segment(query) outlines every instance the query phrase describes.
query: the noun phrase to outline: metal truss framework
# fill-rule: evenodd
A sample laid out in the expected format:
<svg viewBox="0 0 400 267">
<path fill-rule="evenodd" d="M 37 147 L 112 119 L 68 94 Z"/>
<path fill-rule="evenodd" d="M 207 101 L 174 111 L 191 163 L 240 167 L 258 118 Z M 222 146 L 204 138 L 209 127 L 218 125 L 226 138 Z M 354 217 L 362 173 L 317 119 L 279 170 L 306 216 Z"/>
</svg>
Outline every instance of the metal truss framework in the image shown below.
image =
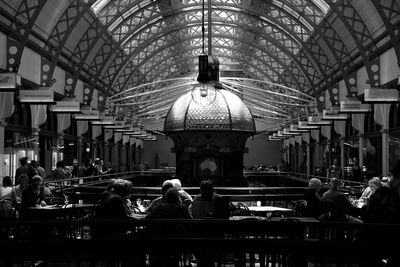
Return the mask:
<svg viewBox="0 0 400 267">
<path fill-rule="evenodd" d="M 324 102 L 320 95 L 325 90 L 335 90 L 340 79 L 344 79 L 347 91 L 355 86 L 354 72 L 356 64 L 362 63 L 366 68 L 368 79 L 371 85 L 379 85 L 379 64 L 374 59 L 379 48 L 373 34 L 375 30 L 366 19 L 364 9 L 377 17 L 382 23 L 399 60 L 400 58 L 400 8 L 398 0 L 367 0 L 363 9 L 350 0 L 278 0 L 272 1 L 212 0 L 213 34 L 213 53 L 225 64 L 241 64 L 249 77 L 267 80 L 294 88 L 316 98 L 318 102 Z M 201 0 L 174 1 L 170 0 L 71 0 L 56 19 L 49 21 L 50 26 L 43 48 L 41 84 L 51 87 L 55 66 L 69 56 L 66 81 L 73 92 L 79 78 L 85 78 L 90 93 L 95 87 L 107 97 L 143 83 L 172 77 L 189 76 L 195 72 L 196 58 L 201 51 Z M 28 45 L 38 17 L 50 13 L 46 0 L 18 0 L 13 13 L 10 8 L 0 8 L 1 14 L 7 15 L 12 29 L 8 39 L 7 70 L 18 70 L 24 48 Z M 147 96 L 156 99 L 156 94 Z"/>
</svg>

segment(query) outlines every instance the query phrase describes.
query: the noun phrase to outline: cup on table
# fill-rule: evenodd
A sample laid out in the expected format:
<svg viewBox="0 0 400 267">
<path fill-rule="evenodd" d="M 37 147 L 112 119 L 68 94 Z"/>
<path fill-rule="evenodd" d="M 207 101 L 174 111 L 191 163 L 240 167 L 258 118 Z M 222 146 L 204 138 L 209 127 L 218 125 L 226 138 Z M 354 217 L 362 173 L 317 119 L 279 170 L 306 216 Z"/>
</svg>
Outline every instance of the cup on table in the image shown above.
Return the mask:
<svg viewBox="0 0 400 267">
<path fill-rule="evenodd" d="M 261 201 L 257 201 L 257 207 L 261 207 Z"/>
<path fill-rule="evenodd" d="M 144 209 L 145 207 L 147 209 L 150 205 L 150 200 L 149 199 L 145 199 L 143 202 Z"/>
<path fill-rule="evenodd" d="M 83 199 L 79 199 L 78 203 L 80 204 L 78 205 L 83 205 Z"/>
</svg>

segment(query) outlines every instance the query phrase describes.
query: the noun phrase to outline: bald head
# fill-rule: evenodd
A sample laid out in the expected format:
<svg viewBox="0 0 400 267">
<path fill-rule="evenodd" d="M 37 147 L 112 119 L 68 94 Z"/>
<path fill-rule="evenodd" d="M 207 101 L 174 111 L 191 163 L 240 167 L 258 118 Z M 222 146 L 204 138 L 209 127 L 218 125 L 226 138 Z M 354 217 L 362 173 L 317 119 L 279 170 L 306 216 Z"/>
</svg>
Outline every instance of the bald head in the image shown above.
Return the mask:
<svg viewBox="0 0 400 267">
<path fill-rule="evenodd" d="M 336 178 L 332 178 L 330 182 L 330 187 L 333 189 L 338 189 L 339 185 L 340 185 L 340 181 Z"/>
</svg>

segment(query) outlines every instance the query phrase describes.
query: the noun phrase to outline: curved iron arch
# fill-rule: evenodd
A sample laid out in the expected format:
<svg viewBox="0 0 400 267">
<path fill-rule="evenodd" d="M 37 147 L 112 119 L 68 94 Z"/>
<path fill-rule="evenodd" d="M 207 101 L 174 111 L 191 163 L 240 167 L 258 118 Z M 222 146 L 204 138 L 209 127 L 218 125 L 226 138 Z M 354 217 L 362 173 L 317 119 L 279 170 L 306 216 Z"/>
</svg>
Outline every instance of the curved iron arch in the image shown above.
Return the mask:
<svg viewBox="0 0 400 267">
<path fill-rule="evenodd" d="M 150 58 L 154 58 L 159 52 L 164 51 L 164 50 L 174 46 L 176 43 L 181 42 L 189 41 L 193 39 L 196 39 L 201 38 L 201 35 L 197 36 L 198 35 L 192 35 L 194 36 L 189 36 L 176 42 L 172 43 L 167 46 L 161 47 L 159 49 L 155 50 L 149 55 L 140 62 L 140 64 L 134 66 L 136 67 L 131 74 L 131 75 L 127 80 L 129 81 L 131 77 L 135 74 L 136 74 L 135 71 L 139 69 L 142 65 L 146 64 Z M 214 35 L 214 37 L 237 41 L 244 43 L 254 48 L 255 48 L 261 52 L 274 59 L 281 67 L 283 69 L 288 71 L 289 69 L 285 66 L 287 66 L 274 57 L 274 56 L 264 52 L 260 46 L 250 42 L 241 40 L 240 38 L 234 36 L 222 35 L 216 34 L 218 35 Z M 267 62 L 265 61 L 261 61 L 265 64 L 271 68 L 269 69 L 275 69 Z M 241 50 L 234 48 L 229 49 L 236 52 L 242 52 Z M 195 50 L 195 48 L 191 49 L 187 49 L 181 52 L 183 52 L 183 53 L 187 51 Z M 278 77 L 282 75 L 281 74 L 277 72 L 276 72 Z M 297 82 L 297 83 L 300 89 L 301 88 L 300 83 Z M 161 62 L 164 59 L 160 59 Z M 126 86 L 126 84 L 124 88 L 125 90 Z"/>
<path fill-rule="evenodd" d="M 303 75 L 303 76 L 308 82 L 311 88 L 313 84 L 309 78 L 308 75 L 304 74 L 306 73 L 308 74 L 303 67 L 303 66 L 295 57 L 294 59 L 296 62 L 297 67 L 300 69 Z M 273 40 L 267 40 L 270 41 L 276 47 L 283 48 L 284 50 L 285 51 L 281 51 L 287 55 L 290 55 L 291 53 L 287 51 L 287 49 L 281 45 L 279 45 L 279 46 L 273 43 L 275 41 Z M 169 33 L 169 29 L 163 29 L 161 33 L 162 35 L 163 36 L 168 34 Z M 155 34 L 152 39 L 148 39 L 148 41 L 155 40 L 157 36 Z M 147 46 L 149 42 L 145 43 L 142 43 L 142 46 Z M 138 48 L 134 51 L 139 53 L 141 48 Z M 132 53 L 129 58 L 130 60 L 134 55 L 134 53 Z M 177 25 L 176 27 L 175 25 L 175 29 L 179 29 L 179 26 L 181 25 Z M 129 62 L 125 62 L 125 67 L 128 63 Z M 193 24 L 191 25 L 195 25 L 197 24 Z M 266 34 L 265 37 L 267 37 Z"/>
<path fill-rule="evenodd" d="M 257 63 L 257 61 L 262 63 L 264 65 L 270 65 L 266 62 L 261 60 L 253 55 L 247 53 L 242 51 L 241 53 L 244 55 L 254 59 Z M 170 55 L 168 55 L 161 60 L 161 61 L 165 62 L 169 59 L 174 57 L 180 53 L 182 52 L 180 51 Z M 260 69 L 257 65 L 251 64 L 248 62 L 241 60 L 240 60 L 249 64 L 254 68 L 259 70 L 261 74 L 262 73 L 266 73 L 264 71 Z M 229 47 L 217 45 L 215 47 L 217 48 L 221 48 L 229 50 L 235 51 L 235 50 Z M 185 53 L 188 52 L 195 50 L 201 49 L 201 46 L 197 46 L 199 47 L 190 47 L 192 48 L 186 50 Z M 270 70 L 277 74 L 278 78 L 279 77 L 279 73 L 277 73 L 272 67 Z M 146 72 L 141 75 L 145 77 L 147 76 L 149 72 Z M 237 60 L 239 61 L 240 57 L 236 57 Z M 223 55 L 224 57 L 228 57 L 228 55 Z M 235 59 L 235 57 L 232 57 L 230 58 Z M 164 64 L 163 64 L 159 66 L 166 65 Z M 159 74 L 158 72 L 157 75 Z"/>
<path fill-rule="evenodd" d="M 118 77 L 121 71 L 122 71 L 122 67 L 120 67 L 118 73 Z M 117 78 L 117 76 L 115 76 L 113 80 L 113 83 L 111 84 L 115 84 L 114 83 Z M 228 10 L 226 11 L 232 12 L 232 10 Z M 246 15 L 248 15 L 248 13 L 243 13 Z M 293 36 L 297 36 L 295 33 Z M 318 62 L 316 59 L 315 62 Z M 160 19 L 164 19 L 166 18 L 162 18 Z M 128 60 L 125 61 L 125 62 L 126 63 Z M 290 32 L 289 30 L 286 31 Z M 273 25 L 276 26 L 276 25 L 277 24 Z"/>
</svg>

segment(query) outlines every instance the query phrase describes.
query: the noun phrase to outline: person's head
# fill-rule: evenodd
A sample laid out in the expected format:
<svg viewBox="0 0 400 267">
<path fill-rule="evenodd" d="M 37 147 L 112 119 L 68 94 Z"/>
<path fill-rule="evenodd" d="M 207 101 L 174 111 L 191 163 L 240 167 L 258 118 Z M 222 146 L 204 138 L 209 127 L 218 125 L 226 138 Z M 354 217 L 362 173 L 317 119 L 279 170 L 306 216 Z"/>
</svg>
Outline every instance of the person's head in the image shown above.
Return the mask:
<svg viewBox="0 0 400 267">
<path fill-rule="evenodd" d="M 65 162 L 63 161 L 58 161 L 56 164 L 56 168 L 65 168 L 66 166 Z"/>
<path fill-rule="evenodd" d="M 172 187 L 168 189 L 165 194 L 165 202 L 168 203 L 181 203 L 181 201 L 180 197 L 179 192 L 176 188 Z"/>
<path fill-rule="evenodd" d="M 368 184 L 371 189 L 373 193 L 379 188 L 382 186 L 382 183 L 379 177 L 375 177 L 371 178 L 368 182 Z"/>
<path fill-rule="evenodd" d="M 100 158 L 96 158 L 94 163 L 96 164 L 94 165 L 99 165 L 101 162 Z"/>
<path fill-rule="evenodd" d="M 339 179 L 335 178 L 332 178 L 330 182 L 330 188 L 336 190 L 339 188 L 340 183 Z"/>
<path fill-rule="evenodd" d="M 43 178 L 41 176 L 37 175 L 36 175 L 34 176 L 33 176 L 31 180 L 30 185 L 33 191 L 40 191 L 40 190 L 43 185 Z"/>
<path fill-rule="evenodd" d="M 111 191 L 114 186 L 114 185 L 116 181 L 117 180 L 113 178 L 111 179 L 110 179 L 106 189 L 107 191 Z"/>
<path fill-rule="evenodd" d="M 33 168 L 37 168 L 39 164 L 38 163 L 36 160 L 32 160 L 31 163 L 30 163 Z"/>
<path fill-rule="evenodd" d="M 335 158 L 333 160 L 333 165 L 338 165 L 338 160 L 339 159 Z"/>
<path fill-rule="evenodd" d="M 11 176 L 4 176 L 2 183 L 3 187 L 10 187 L 12 185 L 12 181 L 10 177 Z"/>
<path fill-rule="evenodd" d="M 165 195 L 168 189 L 172 188 L 173 186 L 174 188 L 173 182 L 172 184 L 171 180 L 165 180 L 162 185 L 161 189 L 161 193 L 164 198 L 165 196 Z"/>
<path fill-rule="evenodd" d="M 27 188 L 29 183 L 29 179 L 27 175 L 28 174 L 21 174 L 19 177 L 20 188 L 25 189 L 23 188 Z"/>
<path fill-rule="evenodd" d="M 211 200 L 213 195 L 213 184 L 211 180 L 203 180 L 200 184 L 200 190 L 201 196 L 203 200 Z"/>
<path fill-rule="evenodd" d="M 174 179 L 169 180 L 171 181 L 173 185 L 178 191 L 181 190 L 181 183 L 179 179 L 176 178 Z"/>
<path fill-rule="evenodd" d="M 27 164 L 28 164 L 28 157 L 22 157 L 24 158 L 20 158 L 20 162 L 21 166 L 23 166 Z"/>
<path fill-rule="evenodd" d="M 132 188 L 132 184 L 130 181 L 122 179 L 115 179 L 115 182 L 112 188 L 112 191 L 116 194 L 123 198 L 125 198 L 129 196 L 131 192 Z"/>
<path fill-rule="evenodd" d="M 314 189 L 317 191 L 319 191 L 321 189 L 322 183 L 320 179 L 316 178 L 313 178 L 309 180 L 309 185 L 308 183 L 309 188 Z"/>
</svg>

